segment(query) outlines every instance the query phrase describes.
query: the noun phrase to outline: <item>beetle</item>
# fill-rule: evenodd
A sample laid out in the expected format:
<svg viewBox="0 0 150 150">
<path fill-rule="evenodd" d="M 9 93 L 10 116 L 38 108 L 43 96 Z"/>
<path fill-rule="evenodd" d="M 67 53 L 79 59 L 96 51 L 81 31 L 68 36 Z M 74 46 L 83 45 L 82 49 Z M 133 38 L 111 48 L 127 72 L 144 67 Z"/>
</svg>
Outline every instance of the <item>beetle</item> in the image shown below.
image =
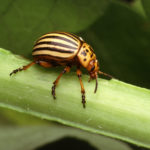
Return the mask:
<svg viewBox="0 0 150 150">
<path fill-rule="evenodd" d="M 38 39 L 35 44 L 33 48 L 32 54 L 33 58 L 33 62 L 32 62 L 27 65 L 17 69 L 13 70 L 10 74 L 10 76 L 20 71 L 28 69 L 30 67 L 35 64 L 38 64 L 42 66 L 47 68 L 59 66 L 65 66 L 64 70 L 62 71 L 53 83 L 52 90 L 52 94 L 54 99 L 56 99 L 56 95 L 55 90 L 61 77 L 64 73 L 69 72 L 71 68 L 74 64 L 77 68 L 76 72 L 80 82 L 82 98 L 82 102 L 84 109 L 85 107 L 85 102 L 86 104 L 85 95 L 85 90 L 81 79 L 82 73 L 80 69 L 81 67 L 86 68 L 90 76 L 89 81 L 92 79 L 96 79 L 96 83 L 94 93 L 96 93 L 98 85 L 98 80 L 97 82 L 98 74 L 101 74 L 109 77 L 112 78 L 112 76 L 100 71 L 99 64 L 95 54 L 91 46 L 86 43 L 82 38 L 75 35 L 71 33 L 65 32 L 50 32 L 46 34 L 45 34 Z"/>
</svg>

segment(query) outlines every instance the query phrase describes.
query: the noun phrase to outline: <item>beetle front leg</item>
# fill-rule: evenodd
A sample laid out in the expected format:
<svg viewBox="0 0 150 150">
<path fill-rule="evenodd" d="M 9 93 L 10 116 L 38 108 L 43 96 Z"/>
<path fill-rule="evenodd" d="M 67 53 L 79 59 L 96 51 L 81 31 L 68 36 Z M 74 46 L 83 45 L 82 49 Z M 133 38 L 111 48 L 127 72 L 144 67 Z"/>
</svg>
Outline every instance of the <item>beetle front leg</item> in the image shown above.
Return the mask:
<svg viewBox="0 0 150 150">
<path fill-rule="evenodd" d="M 71 67 L 72 66 L 66 66 L 63 71 L 62 71 L 54 82 L 53 81 L 52 92 L 53 98 L 56 99 L 56 95 L 55 90 L 58 83 L 60 79 L 63 74 L 70 71 Z"/>
<path fill-rule="evenodd" d="M 37 63 L 35 62 L 31 62 L 31 63 L 27 65 L 17 69 L 13 70 L 10 74 L 10 77 L 13 73 L 14 74 L 20 71 L 25 70 L 32 66 L 33 65 Z"/>
<path fill-rule="evenodd" d="M 85 107 L 85 102 L 86 104 L 85 97 L 85 92 L 84 88 L 81 77 L 82 75 L 82 73 L 80 69 L 78 67 L 76 73 L 77 71 L 77 75 L 79 79 L 81 88 L 82 98 L 82 102 L 84 109 Z"/>
</svg>

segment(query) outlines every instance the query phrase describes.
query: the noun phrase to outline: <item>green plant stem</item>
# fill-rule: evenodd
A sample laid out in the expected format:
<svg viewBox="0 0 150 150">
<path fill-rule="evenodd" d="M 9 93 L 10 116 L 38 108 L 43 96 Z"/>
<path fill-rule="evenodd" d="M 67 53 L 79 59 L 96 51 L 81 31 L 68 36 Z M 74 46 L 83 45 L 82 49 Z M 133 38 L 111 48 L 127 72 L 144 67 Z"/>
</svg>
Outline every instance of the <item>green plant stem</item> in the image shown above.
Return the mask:
<svg viewBox="0 0 150 150">
<path fill-rule="evenodd" d="M 24 59 L 18 56 L 14 55 L 7 51 L 0 49 L 0 106 L 8 108 L 25 113 L 27 113 L 42 118 L 59 122 L 64 124 L 93 132 L 112 137 L 142 146 L 150 148 L 150 90 L 138 87 L 128 84 L 122 82 L 114 79 L 110 80 L 98 79 L 99 85 L 98 90 L 96 94 L 94 94 L 95 81 L 88 82 L 88 76 L 83 74 L 83 82 L 85 87 L 87 104 L 85 110 L 81 103 L 81 99 L 80 86 L 76 73 L 72 72 L 68 74 L 63 75 L 56 90 L 56 95 L 57 99 L 53 100 L 51 93 L 51 87 L 53 82 L 59 74 L 60 70 L 59 71 L 54 68 L 47 69 L 36 65 L 28 69 L 10 77 L 9 75 L 11 71 L 15 69 L 24 65 L 28 64 L 30 61 Z"/>
</svg>

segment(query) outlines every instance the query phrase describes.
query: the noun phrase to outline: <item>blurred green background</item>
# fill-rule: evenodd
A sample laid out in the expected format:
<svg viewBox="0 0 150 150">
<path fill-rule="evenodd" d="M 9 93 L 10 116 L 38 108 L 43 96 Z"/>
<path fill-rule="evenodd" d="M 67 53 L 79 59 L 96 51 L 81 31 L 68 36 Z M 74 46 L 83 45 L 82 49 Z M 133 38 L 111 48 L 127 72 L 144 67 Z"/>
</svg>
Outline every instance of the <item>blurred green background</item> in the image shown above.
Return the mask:
<svg viewBox="0 0 150 150">
<path fill-rule="evenodd" d="M 18 0 L 6 0 L 1 2 L 0 9 L 0 47 L 10 50 L 14 53 L 31 59 L 31 53 L 33 44 L 39 36 L 48 32 L 55 31 L 63 31 L 75 33 L 80 36 L 92 46 L 100 63 L 101 70 L 110 74 L 116 78 L 125 82 L 147 88 L 150 88 L 150 0 L 81 0 L 33 0 L 20 1 Z"/>
</svg>

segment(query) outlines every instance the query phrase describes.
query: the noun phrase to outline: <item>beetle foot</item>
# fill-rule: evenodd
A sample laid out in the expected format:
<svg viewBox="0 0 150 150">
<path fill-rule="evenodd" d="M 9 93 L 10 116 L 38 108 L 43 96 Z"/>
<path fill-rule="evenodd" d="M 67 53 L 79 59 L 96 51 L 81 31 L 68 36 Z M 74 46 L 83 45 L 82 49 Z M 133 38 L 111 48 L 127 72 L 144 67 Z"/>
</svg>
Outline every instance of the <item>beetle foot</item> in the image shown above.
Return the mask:
<svg viewBox="0 0 150 150">
<path fill-rule="evenodd" d="M 16 74 L 16 73 L 23 70 L 22 68 L 19 68 L 14 70 L 10 73 L 10 77 L 12 74 Z"/>
<path fill-rule="evenodd" d="M 82 100 L 83 108 L 85 108 L 86 107 L 85 102 L 86 104 L 85 97 L 85 93 L 82 93 Z"/>
<path fill-rule="evenodd" d="M 56 99 L 55 89 L 56 87 L 55 83 L 52 87 L 52 94 L 54 99 Z"/>
</svg>

